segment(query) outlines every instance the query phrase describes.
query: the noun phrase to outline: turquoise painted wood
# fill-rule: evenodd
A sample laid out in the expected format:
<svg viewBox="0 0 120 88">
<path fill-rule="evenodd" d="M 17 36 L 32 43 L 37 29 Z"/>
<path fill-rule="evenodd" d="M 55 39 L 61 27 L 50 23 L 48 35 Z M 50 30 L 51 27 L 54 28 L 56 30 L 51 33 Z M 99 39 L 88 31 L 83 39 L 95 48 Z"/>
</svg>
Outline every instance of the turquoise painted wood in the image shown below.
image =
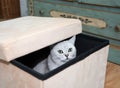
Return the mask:
<svg viewBox="0 0 120 88">
<path fill-rule="evenodd" d="M 112 62 L 120 65 L 120 50 L 119 49 L 115 49 L 111 47 L 110 48 L 109 53 L 109 57 L 108 57 L 110 62 Z"/>
<path fill-rule="evenodd" d="M 91 9 L 96 9 L 100 11 L 104 11 L 116 13 L 120 13 L 120 8 L 116 8 L 108 7 L 110 8 L 103 6 L 99 6 L 86 4 L 81 4 L 77 2 L 68 2 L 64 0 L 32 0 L 35 1 L 42 2 L 51 3 L 55 5 L 56 4 L 62 5 L 67 6 L 65 5 L 70 6 L 82 8 Z"/>
<path fill-rule="evenodd" d="M 66 6 L 62 5 L 64 6 L 58 4 L 54 5 L 52 3 L 40 2 L 40 3 L 37 1 L 34 2 L 35 6 L 34 5 L 35 13 L 34 11 L 35 15 L 40 16 L 50 16 L 50 14 L 51 10 L 63 12 L 70 13 L 72 13 L 76 15 L 79 15 L 88 17 L 100 19 L 105 21 L 107 25 L 107 27 L 102 29 L 96 28 L 98 27 L 88 26 L 84 25 L 83 30 L 87 32 L 93 33 L 99 35 L 100 35 L 114 39 L 118 39 L 116 40 L 120 41 L 120 33 L 115 31 L 115 27 L 120 24 L 120 14 L 113 13 L 109 12 L 100 11 L 89 9 L 80 8 L 71 6 Z M 41 10 L 42 14 L 39 13 Z"/>
<path fill-rule="evenodd" d="M 108 60 L 109 61 L 120 65 L 120 49 L 115 48 L 110 45 L 109 53 Z M 110 40 L 110 44 L 116 44 L 120 45 L 120 41 L 118 41 L 110 39 L 108 40 Z M 108 38 L 103 37 L 101 36 L 95 35 L 93 36 L 97 37 L 105 39 L 108 39 Z M 94 35 L 90 33 L 83 33 L 85 34 L 89 34 L 88 35 L 92 36 Z"/>
<path fill-rule="evenodd" d="M 111 7 L 118 7 L 118 8 L 120 7 L 120 0 L 71 0 L 72 2 L 71 3 L 84 3 L 84 4 L 92 4 L 92 5 L 98 5 L 99 6 L 100 5 L 100 6 L 111 6 Z M 38 1 L 49 1 L 49 2 L 63 2 L 66 3 L 66 2 L 70 2 L 70 0 L 38 0 Z M 66 2 L 65 1 L 66 1 Z"/>
<path fill-rule="evenodd" d="M 113 48 L 115 47 L 110 47 L 109 60 L 110 61 L 115 63 L 120 64 L 120 33 L 119 29 L 116 29 L 116 27 L 119 27 L 120 23 L 120 8 L 107 7 L 108 5 L 109 4 L 104 4 L 107 5 L 106 7 L 93 5 L 84 4 L 80 4 L 77 2 L 66 2 L 58 0 L 34 0 L 34 15 L 37 16 L 51 16 L 50 13 L 52 11 L 56 11 L 69 13 L 80 16 L 85 16 L 87 17 L 99 19 L 105 21 L 107 25 L 105 28 L 101 28 L 85 25 L 83 25 L 83 32 L 88 34 L 107 39 L 109 39 L 111 44 L 119 47 L 119 49 Z M 110 4 L 110 6 L 117 6 L 113 3 L 114 4 Z M 85 1 L 87 2 L 88 0 L 83 0 L 81 1 Z M 118 7 L 120 4 L 119 5 L 119 0 L 118 0 Z M 96 4 L 97 0 L 95 2 Z M 109 0 L 105 0 L 107 1 Z M 89 0 L 90 1 L 92 0 Z M 99 0 L 98 1 L 99 3 Z M 116 31 L 117 30 L 119 31 Z"/>
<path fill-rule="evenodd" d="M 120 0 L 77 0 L 78 2 L 83 3 L 93 4 L 100 5 L 111 6 L 116 7 L 120 7 Z"/>
</svg>

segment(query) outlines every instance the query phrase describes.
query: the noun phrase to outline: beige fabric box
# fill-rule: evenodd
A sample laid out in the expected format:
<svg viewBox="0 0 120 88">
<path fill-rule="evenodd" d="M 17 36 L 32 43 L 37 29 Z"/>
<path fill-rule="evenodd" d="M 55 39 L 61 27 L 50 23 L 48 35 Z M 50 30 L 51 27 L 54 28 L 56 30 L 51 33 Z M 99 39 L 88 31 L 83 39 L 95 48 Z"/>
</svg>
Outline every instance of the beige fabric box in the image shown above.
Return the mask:
<svg viewBox="0 0 120 88">
<path fill-rule="evenodd" d="M 28 17 L 23 17 L 11 20 L 0 22 L 0 88 L 104 88 L 104 83 L 106 68 L 108 52 L 109 47 L 109 43 L 107 40 L 101 39 L 86 35 L 82 34 L 81 33 L 82 29 L 81 22 L 78 20 L 72 19 L 58 18 L 40 17 L 26 16 Z M 77 35 L 77 39 L 75 44 L 77 49 L 77 57 L 74 59 L 65 64 L 50 72 L 43 75 L 39 73 L 38 73 L 32 69 L 38 62 L 38 61 L 42 60 L 47 57 L 50 51 L 49 47 L 53 44 L 63 40 L 69 38 L 74 35 Z"/>
</svg>

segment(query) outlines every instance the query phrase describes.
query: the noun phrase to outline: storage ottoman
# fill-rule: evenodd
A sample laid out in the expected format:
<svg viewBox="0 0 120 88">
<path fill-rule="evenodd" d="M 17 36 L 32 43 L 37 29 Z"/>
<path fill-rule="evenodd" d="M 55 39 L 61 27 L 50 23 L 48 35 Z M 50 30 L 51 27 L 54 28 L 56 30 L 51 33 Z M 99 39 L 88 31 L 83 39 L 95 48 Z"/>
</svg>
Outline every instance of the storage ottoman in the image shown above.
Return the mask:
<svg viewBox="0 0 120 88">
<path fill-rule="evenodd" d="M 26 16 L 28 17 L 23 17 L 6 21 L 0 22 L 0 88 L 104 88 L 104 84 L 106 68 L 108 52 L 109 48 L 109 41 L 102 39 L 86 35 L 81 33 L 82 29 L 81 22 L 78 20 L 72 19 L 58 18 L 40 17 Z M 45 74 L 41 74 L 33 70 L 33 67 L 39 62 L 44 59 L 49 55 L 50 51 L 50 47 L 51 45 L 68 38 L 72 37 L 73 35 L 77 35 L 75 44 L 77 51 L 77 57 L 68 62 L 61 66 Z"/>
</svg>

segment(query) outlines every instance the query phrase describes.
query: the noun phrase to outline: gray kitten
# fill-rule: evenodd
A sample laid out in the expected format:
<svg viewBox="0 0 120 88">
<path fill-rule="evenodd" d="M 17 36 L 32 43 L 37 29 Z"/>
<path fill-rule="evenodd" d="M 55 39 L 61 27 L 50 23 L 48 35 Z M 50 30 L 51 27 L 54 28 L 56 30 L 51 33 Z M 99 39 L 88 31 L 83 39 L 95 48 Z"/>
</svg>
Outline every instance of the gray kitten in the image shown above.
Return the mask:
<svg viewBox="0 0 120 88">
<path fill-rule="evenodd" d="M 38 72 L 42 74 L 44 74 L 54 69 L 55 69 L 60 66 L 64 64 L 70 60 L 76 57 L 76 49 L 74 45 L 75 44 L 76 36 L 73 36 L 71 39 L 61 42 L 55 45 L 50 52 L 49 56 L 47 57 L 49 58 L 47 58 L 41 62 L 38 63 L 33 69 Z"/>
</svg>

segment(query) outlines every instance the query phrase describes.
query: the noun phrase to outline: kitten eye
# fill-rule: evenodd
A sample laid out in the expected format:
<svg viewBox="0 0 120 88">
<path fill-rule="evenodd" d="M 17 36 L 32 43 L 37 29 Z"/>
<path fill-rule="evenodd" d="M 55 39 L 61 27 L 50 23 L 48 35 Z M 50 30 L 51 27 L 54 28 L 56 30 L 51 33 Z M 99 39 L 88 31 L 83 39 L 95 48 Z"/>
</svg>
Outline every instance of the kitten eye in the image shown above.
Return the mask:
<svg viewBox="0 0 120 88">
<path fill-rule="evenodd" d="M 68 52 L 71 52 L 72 50 L 72 48 L 70 48 L 69 47 Z"/>
<path fill-rule="evenodd" d="M 62 54 L 64 52 L 62 50 L 58 50 L 58 53 Z"/>
</svg>

